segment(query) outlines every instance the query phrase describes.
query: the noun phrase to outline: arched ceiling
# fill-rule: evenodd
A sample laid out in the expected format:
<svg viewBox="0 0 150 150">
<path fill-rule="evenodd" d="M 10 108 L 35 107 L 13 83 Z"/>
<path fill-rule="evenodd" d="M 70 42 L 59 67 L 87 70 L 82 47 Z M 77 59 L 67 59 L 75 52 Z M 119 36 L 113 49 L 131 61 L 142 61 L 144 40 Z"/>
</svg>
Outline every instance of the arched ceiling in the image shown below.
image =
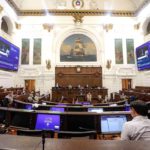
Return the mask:
<svg viewBox="0 0 150 150">
<path fill-rule="evenodd" d="M 150 2 L 150 0 L 78 0 L 83 4 L 81 8 L 75 6 L 77 0 L 6 0 L 14 9 L 17 13 L 19 15 L 42 15 L 46 12 L 53 13 L 51 14 L 58 15 L 70 15 L 70 13 L 77 12 L 85 13 L 85 15 L 104 15 L 108 13 L 110 13 L 115 16 L 133 16 L 138 12 L 146 5 Z"/>
</svg>

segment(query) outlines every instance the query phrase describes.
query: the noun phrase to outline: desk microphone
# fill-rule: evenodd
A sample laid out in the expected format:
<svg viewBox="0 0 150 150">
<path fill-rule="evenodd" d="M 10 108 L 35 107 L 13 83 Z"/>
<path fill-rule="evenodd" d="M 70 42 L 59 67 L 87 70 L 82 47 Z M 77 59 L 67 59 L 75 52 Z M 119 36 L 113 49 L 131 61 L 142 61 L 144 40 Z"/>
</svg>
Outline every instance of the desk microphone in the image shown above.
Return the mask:
<svg viewBox="0 0 150 150">
<path fill-rule="evenodd" d="M 42 130 L 42 150 L 46 149 L 45 148 L 45 130 Z"/>
</svg>

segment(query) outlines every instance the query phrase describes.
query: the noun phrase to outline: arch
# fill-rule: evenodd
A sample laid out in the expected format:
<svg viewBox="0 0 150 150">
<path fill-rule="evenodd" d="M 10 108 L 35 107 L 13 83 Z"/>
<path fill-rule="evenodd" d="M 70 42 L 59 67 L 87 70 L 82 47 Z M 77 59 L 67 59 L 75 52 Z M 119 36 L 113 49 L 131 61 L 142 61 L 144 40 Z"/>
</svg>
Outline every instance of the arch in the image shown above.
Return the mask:
<svg viewBox="0 0 150 150">
<path fill-rule="evenodd" d="M 9 17 L 7 16 L 3 16 L 2 19 L 1 26 L 1 30 L 2 30 L 6 33 L 10 35 L 11 35 L 13 29 L 13 25 Z"/>
<path fill-rule="evenodd" d="M 148 18 L 144 21 L 144 22 L 142 27 L 144 35 L 146 35 L 150 34 L 150 17 Z"/>
<path fill-rule="evenodd" d="M 150 34 L 150 20 L 147 26 L 147 34 Z"/>
<path fill-rule="evenodd" d="M 72 28 L 68 28 L 65 30 L 63 30 L 63 33 L 58 35 L 59 36 L 55 42 L 54 46 L 56 51 L 55 52 L 56 61 L 57 65 L 66 65 L 66 62 L 61 62 L 60 59 L 60 49 L 62 44 L 64 40 L 68 38 L 68 37 L 73 35 L 76 34 L 80 34 L 86 36 L 92 40 L 96 48 L 96 52 L 97 60 L 94 62 L 83 62 L 82 61 L 82 65 L 102 65 L 103 59 L 102 52 L 101 48 L 102 50 L 102 42 L 101 44 L 102 39 L 99 39 L 100 37 L 101 36 L 97 37 L 96 32 L 95 34 L 92 30 L 88 29 L 86 29 L 74 27 Z M 76 65 L 81 63 L 81 62 L 69 62 L 69 65 Z"/>
</svg>

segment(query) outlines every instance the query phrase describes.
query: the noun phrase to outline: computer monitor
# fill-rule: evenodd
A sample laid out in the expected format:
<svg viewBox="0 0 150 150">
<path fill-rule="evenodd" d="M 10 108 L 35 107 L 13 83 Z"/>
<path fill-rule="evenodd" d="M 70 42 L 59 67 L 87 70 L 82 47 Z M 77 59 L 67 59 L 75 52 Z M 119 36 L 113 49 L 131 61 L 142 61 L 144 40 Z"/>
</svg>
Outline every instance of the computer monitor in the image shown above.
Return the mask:
<svg viewBox="0 0 150 150">
<path fill-rule="evenodd" d="M 67 104 L 59 103 L 55 106 L 67 106 Z"/>
<path fill-rule="evenodd" d="M 95 112 L 99 113 L 103 112 L 103 108 L 88 108 L 88 112 Z"/>
<path fill-rule="evenodd" d="M 101 133 L 103 134 L 107 134 L 120 133 L 122 130 L 123 125 L 127 120 L 126 115 L 102 115 L 100 121 L 101 129 Z"/>
<path fill-rule="evenodd" d="M 61 107 L 51 107 L 50 110 L 51 111 L 64 112 L 65 110 L 65 108 Z"/>
<path fill-rule="evenodd" d="M 33 107 L 32 104 L 26 104 L 25 107 L 25 109 L 30 110 L 32 110 Z"/>
<path fill-rule="evenodd" d="M 0 110 L 0 123 L 4 123 L 5 121 L 6 116 L 6 112 L 2 110 Z"/>
<path fill-rule="evenodd" d="M 60 130 L 60 115 L 46 114 L 37 114 L 36 122 L 35 127 L 36 130 Z"/>
<path fill-rule="evenodd" d="M 20 127 L 26 128 L 30 128 L 30 120 L 31 114 L 30 113 L 22 112 L 12 112 L 11 115 L 11 120 L 10 125 Z"/>
<path fill-rule="evenodd" d="M 91 105 L 91 103 L 87 101 L 88 102 L 82 102 L 82 105 Z"/>
</svg>

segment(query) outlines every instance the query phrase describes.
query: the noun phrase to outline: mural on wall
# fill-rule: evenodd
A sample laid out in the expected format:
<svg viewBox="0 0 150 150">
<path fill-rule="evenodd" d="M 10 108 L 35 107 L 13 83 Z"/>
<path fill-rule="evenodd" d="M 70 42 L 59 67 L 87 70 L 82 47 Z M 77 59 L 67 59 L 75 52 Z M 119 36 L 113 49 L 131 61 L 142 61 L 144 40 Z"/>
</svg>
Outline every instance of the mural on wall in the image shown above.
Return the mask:
<svg viewBox="0 0 150 150">
<path fill-rule="evenodd" d="M 21 64 L 29 64 L 29 47 L 30 43 L 29 39 L 22 39 L 22 49 L 21 60 Z"/>
<path fill-rule="evenodd" d="M 126 39 L 126 43 L 127 53 L 127 63 L 130 64 L 134 64 L 135 63 L 134 54 L 134 40 L 132 39 Z"/>
<path fill-rule="evenodd" d="M 34 39 L 33 50 L 33 64 L 41 64 L 41 39 Z"/>
<path fill-rule="evenodd" d="M 62 44 L 60 50 L 60 61 L 63 62 L 68 62 L 71 61 L 69 62 L 83 61 L 81 62 L 86 61 L 84 62 L 91 61 L 97 61 L 96 51 L 96 47 L 94 43 L 90 38 L 85 35 L 81 34 L 74 34 L 70 36 L 65 39 Z"/>
<path fill-rule="evenodd" d="M 115 39 L 115 56 L 116 64 L 123 64 L 123 52 L 122 43 L 122 39 Z"/>
</svg>

